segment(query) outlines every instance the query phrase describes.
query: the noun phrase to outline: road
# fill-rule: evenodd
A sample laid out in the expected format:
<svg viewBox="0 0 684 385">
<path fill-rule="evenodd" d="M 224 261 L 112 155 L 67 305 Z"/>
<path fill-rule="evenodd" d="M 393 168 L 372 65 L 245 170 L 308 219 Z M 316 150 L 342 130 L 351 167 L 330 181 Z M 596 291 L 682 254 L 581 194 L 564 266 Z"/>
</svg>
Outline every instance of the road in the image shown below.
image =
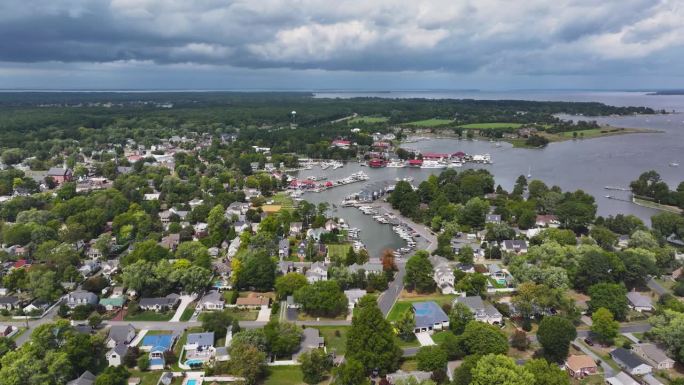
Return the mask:
<svg viewBox="0 0 684 385">
<path fill-rule="evenodd" d="M 669 293 L 669 290 L 664 287 L 658 283 L 655 279 L 651 277 L 647 283 L 647 286 L 652 290 L 657 293 L 657 294 L 662 295 Z"/>
<path fill-rule="evenodd" d="M 578 347 L 583 352 L 593 358 L 595 362 L 599 362 L 604 372 L 604 377 L 606 378 L 611 377 L 615 374 L 613 368 L 609 365 L 604 360 L 589 349 L 583 345 L 583 344 L 578 337 L 574 342 L 574 345 Z"/>
<path fill-rule="evenodd" d="M 421 236 L 417 240 L 418 249 L 423 249 L 431 252 L 435 250 L 437 246 L 437 241 L 436 237 L 426 226 L 416 223 L 409 219 L 405 218 L 387 202 L 379 202 L 372 205 L 381 208 L 386 212 L 394 214 L 404 224 L 411 228 Z M 398 270 L 393 281 L 389 284 L 388 288 L 378 299 L 378 306 L 386 318 L 404 287 L 403 280 L 405 273 L 405 261 L 397 261 L 397 266 Z"/>
<path fill-rule="evenodd" d="M 637 323 L 625 325 L 621 325 L 619 332 L 622 333 L 643 333 L 651 330 L 652 326 L 648 323 L 644 322 L 639 322 L 641 323 Z M 591 330 L 578 330 L 577 333 L 578 338 L 585 338 L 589 336 Z"/>
</svg>

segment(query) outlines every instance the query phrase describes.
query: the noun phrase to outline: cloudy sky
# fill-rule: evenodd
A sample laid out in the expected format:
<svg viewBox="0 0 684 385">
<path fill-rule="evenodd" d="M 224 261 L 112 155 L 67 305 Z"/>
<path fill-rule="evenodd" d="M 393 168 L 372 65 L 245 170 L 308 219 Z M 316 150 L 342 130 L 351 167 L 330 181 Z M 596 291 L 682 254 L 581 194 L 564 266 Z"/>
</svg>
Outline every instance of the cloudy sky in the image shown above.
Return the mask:
<svg viewBox="0 0 684 385">
<path fill-rule="evenodd" d="M 1 0 L 0 5 L 0 88 L 235 89 L 435 89 L 588 88 L 597 89 L 684 88 L 684 0 L 360 0 Z"/>
</svg>

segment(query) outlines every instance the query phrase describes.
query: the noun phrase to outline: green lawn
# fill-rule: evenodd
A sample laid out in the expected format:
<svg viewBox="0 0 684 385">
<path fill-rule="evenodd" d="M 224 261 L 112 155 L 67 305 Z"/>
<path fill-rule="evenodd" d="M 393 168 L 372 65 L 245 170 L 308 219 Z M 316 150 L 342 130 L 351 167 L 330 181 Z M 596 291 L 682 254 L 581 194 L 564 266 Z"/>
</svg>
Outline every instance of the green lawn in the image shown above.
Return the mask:
<svg viewBox="0 0 684 385">
<path fill-rule="evenodd" d="M 162 312 L 148 311 L 143 311 L 133 315 L 129 314 L 128 313 L 124 319 L 127 321 L 167 321 L 171 319 L 175 313 L 175 311 Z"/>
<path fill-rule="evenodd" d="M 252 321 L 256 320 L 259 312 L 258 310 L 243 309 L 233 308 L 227 308 L 224 310 L 234 318 L 241 321 Z"/>
<path fill-rule="evenodd" d="M 395 336 L 395 341 L 400 348 L 420 347 L 420 344 L 415 335 L 413 339 L 409 341 L 405 341 L 400 338 L 397 336 Z"/>
<path fill-rule="evenodd" d="M 27 329 L 26 327 L 19 327 L 17 333 L 13 335 L 10 339 L 13 340 L 15 340 L 23 334 Z"/>
<path fill-rule="evenodd" d="M 299 366 L 270 366 L 267 370 L 267 377 L 260 383 L 263 385 L 297 385 L 304 384 L 302 373 Z"/>
<path fill-rule="evenodd" d="M 519 128 L 523 125 L 519 123 L 475 123 L 471 124 L 466 124 L 459 127 L 470 129 L 490 129 L 513 128 Z"/>
<path fill-rule="evenodd" d="M 579 139 L 580 138 L 590 138 L 594 137 L 599 136 L 605 133 L 602 129 L 586 129 L 588 130 L 573 131 L 563 132 L 558 134 L 558 135 L 563 137 L 570 138 L 574 137 L 572 133 L 577 133 Z"/>
<path fill-rule="evenodd" d="M 290 196 L 284 192 L 279 192 L 273 196 L 274 205 L 275 204 L 282 205 L 282 209 L 290 210 L 294 209 L 295 205 L 295 203 L 291 196 Z"/>
<path fill-rule="evenodd" d="M 405 359 L 404 359 L 401 365 L 400 369 L 404 371 L 416 371 L 418 366 L 418 361 L 414 358 L 407 358 Z"/>
<path fill-rule="evenodd" d="M 136 377 L 141 379 L 141 385 L 157 385 L 160 377 L 163 372 L 161 371 L 148 371 L 142 372 L 138 370 L 133 369 L 129 369 L 130 377 Z"/>
<path fill-rule="evenodd" d="M 350 244 L 327 244 L 328 254 L 330 259 L 334 260 L 339 258 L 342 259 L 346 258 L 348 252 L 351 246 Z"/>
<path fill-rule="evenodd" d="M 454 121 L 450 119 L 446 119 L 432 118 L 433 119 L 428 119 L 417 121 L 416 121 L 405 123 L 407 125 L 419 127 L 434 127 L 449 124 L 453 122 Z"/>
<path fill-rule="evenodd" d="M 433 301 L 441 306 L 445 304 L 451 304 L 456 296 L 454 295 L 442 295 L 437 294 L 433 295 L 429 295 L 409 298 L 403 298 L 398 300 L 393 307 L 387 317 L 390 322 L 396 321 L 403 312 L 411 308 L 411 303 L 416 302 Z"/>
<path fill-rule="evenodd" d="M 322 337 L 324 337 L 325 344 L 328 352 L 332 352 L 333 348 L 337 355 L 341 355 L 345 354 L 346 350 L 346 335 L 349 329 L 349 326 L 322 326 L 316 327 L 320 332 Z M 335 334 L 338 332 L 339 336 Z"/>
<path fill-rule="evenodd" d="M 445 339 L 448 334 L 453 334 L 449 331 L 442 331 L 438 332 L 435 332 L 432 336 L 433 341 L 438 344 L 441 344 Z"/>
<path fill-rule="evenodd" d="M 360 116 L 356 117 L 348 120 L 349 125 L 350 124 L 356 124 L 361 123 L 365 124 L 374 123 L 382 123 L 388 121 L 387 117 L 362 116 Z"/>
<path fill-rule="evenodd" d="M 193 314 L 197 305 L 196 301 L 191 303 L 187 306 L 187 307 L 183 312 L 181 316 L 180 321 L 189 321 Z"/>
</svg>

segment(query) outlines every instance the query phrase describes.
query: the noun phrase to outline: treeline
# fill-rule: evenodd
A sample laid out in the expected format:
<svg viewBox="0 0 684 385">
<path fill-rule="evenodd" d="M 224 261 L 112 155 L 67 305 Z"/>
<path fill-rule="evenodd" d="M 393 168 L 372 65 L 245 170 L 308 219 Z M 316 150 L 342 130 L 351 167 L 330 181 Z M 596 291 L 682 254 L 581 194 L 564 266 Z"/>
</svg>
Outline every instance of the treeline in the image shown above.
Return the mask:
<svg viewBox="0 0 684 385">
<path fill-rule="evenodd" d="M 630 187 L 633 193 L 640 197 L 655 201 L 656 202 L 662 204 L 674 206 L 684 209 L 684 181 L 681 182 L 675 190 L 670 190 L 669 186 L 664 182 L 656 171 L 652 170 L 641 174 L 638 179 L 631 182 Z"/>
</svg>

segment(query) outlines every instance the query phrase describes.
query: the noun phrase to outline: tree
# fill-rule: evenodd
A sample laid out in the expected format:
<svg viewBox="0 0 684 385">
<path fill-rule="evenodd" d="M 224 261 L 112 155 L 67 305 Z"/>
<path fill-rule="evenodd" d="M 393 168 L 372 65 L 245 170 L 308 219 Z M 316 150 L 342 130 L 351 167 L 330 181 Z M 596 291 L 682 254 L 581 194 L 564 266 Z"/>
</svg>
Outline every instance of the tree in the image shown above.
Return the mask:
<svg viewBox="0 0 684 385">
<path fill-rule="evenodd" d="M 411 309 L 406 309 L 395 323 L 395 327 L 398 331 L 398 334 L 401 339 L 405 341 L 409 341 L 415 338 L 414 332 L 415 328 L 415 315 Z"/>
<path fill-rule="evenodd" d="M 513 359 L 502 355 L 490 354 L 482 357 L 472 371 L 472 385 L 528 385 L 534 383 L 534 376 L 523 367 L 516 364 Z"/>
<path fill-rule="evenodd" d="M 190 261 L 195 265 L 208 269 L 211 269 L 211 258 L 207 248 L 201 242 L 193 241 L 185 242 L 180 243 L 175 253 L 175 257 L 178 259 L 184 259 Z"/>
<path fill-rule="evenodd" d="M 401 349 L 397 346 L 391 325 L 383 316 L 374 297 L 366 295 L 358 302 L 357 309 L 352 319 L 352 324 L 347 335 L 347 349 L 346 358 L 356 360 L 362 363 L 365 368 L 363 374 L 377 368 L 382 373 L 394 372 L 399 366 L 399 361 L 402 355 Z"/>
<path fill-rule="evenodd" d="M 248 343 L 240 343 L 236 344 L 233 341 L 230 351 L 231 358 L 230 363 L 232 369 L 235 374 L 244 378 L 247 385 L 253 385 L 260 379 L 264 372 L 264 367 L 266 358 L 266 354 L 255 346 Z"/>
<path fill-rule="evenodd" d="M 454 288 L 458 291 L 464 293 L 469 296 L 473 296 L 480 295 L 486 292 L 487 277 L 480 273 L 475 273 L 467 274 L 462 277 L 456 284 Z"/>
<path fill-rule="evenodd" d="M 598 340 L 605 344 L 612 344 L 613 340 L 618 335 L 620 324 L 614 320 L 613 315 L 608 309 L 601 307 L 596 310 L 592 315 L 592 321 L 591 330 L 598 338 Z"/>
<path fill-rule="evenodd" d="M 608 282 L 616 282 L 624 270 L 624 265 L 620 259 L 613 253 L 606 252 L 595 247 L 586 249 L 583 251 L 577 266 L 577 270 L 574 275 L 574 286 L 579 290 L 585 292 L 591 285 Z"/>
<path fill-rule="evenodd" d="M 459 367 L 454 370 L 453 374 L 453 378 L 452 385 L 470 385 L 472 381 L 472 372 L 475 367 L 482 356 L 478 355 L 470 355 L 465 357 L 462 363 Z"/>
<path fill-rule="evenodd" d="M 489 210 L 489 203 L 478 197 L 476 197 L 469 200 L 464 206 L 459 215 L 459 223 L 475 229 L 481 229 L 484 225 L 485 221 L 485 217 Z"/>
<path fill-rule="evenodd" d="M 125 367 L 121 366 L 109 366 L 101 373 L 97 376 L 95 380 L 94 385 L 127 385 L 127 380 L 130 375 L 128 371 Z"/>
<path fill-rule="evenodd" d="M 416 358 L 418 362 L 418 370 L 431 372 L 438 370 L 444 370 L 446 367 L 448 358 L 446 352 L 439 346 L 434 345 L 430 346 L 424 346 L 419 349 L 416 355 Z"/>
<path fill-rule="evenodd" d="M 320 349 L 314 349 L 300 355 L 298 359 L 301 365 L 300 367 L 303 375 L 304 382 L 308 384 L 318 384 L 325 378 L 325 374 L 332 369 L 333 363 L 330 355 L 329 355 Z"/>
<path fill-rule="evenodd" d="M 362 363 L 352 358 L 345 357 L 345 362 L 338 366 L 334 373 L 335 373 L 335 378 L 334 385 L 368 385 L 370 382 L 366 374 L 366 370 Z"/>
<path fill-rule="evenodd" d="M 472 265 L 474 260 L 474 253 L 473 249 L 469 246 L 464 246 L 459 250 L 458 255 L 458 260 L 461 264 Z"/>
<path fill-rule="evenodd" d="M 102 318 L 98 313 L 94 313 L 88 317 L 88 323 L 92 328 L 96 329 L 100 327 L 103 319 Z"/>
<path fill-rule="evenodd" d="M 505 354 L 508 350 L 508 340 L 504 333 L 496 326 L 481 322 L 475 321 L 470 321 L 466 326 L 464 332 L 459 336 L 461 348 L 465 355 L 470 355 L 475 354 L 479 355 L 494 354 Z"/>
<path fill-rule="evenodd" d="M 231 315 L 228 311 L 214 311 L 212 312 L 202 312 L 199 317 L 200 321 L 202 322 L 202 326 L 203 330 L 210 332 L 214 332 L 215 338 L 219 339 L 225 337 L 227 332 L 227 328 L 230 327 L 233 321 L 233 317 Z"/>
<path fill-rule="evenodd" d="M 449 314 L 449 327 L 452 333 L 458 335 L 463 333 L 466 326 L 469 322 L 474 320 L 474 316 L 471 310 L 465 304 L 460 302 L 456 302 L 453 306 Z"/>
<path fill-rule="evenodd" d="M 238 287 L 247 289 L 250 288 L 261 291 L 267 291 L 272 290 L 275 282 L 275 264 L 269 255 L 265 252 L 261 251 L 257 251 L 246 255 L 238 276 Z"/>
<path fill-rule="evenodd" d="M 645 287 L 648 276 L 658 274 L 658 269 L 656 265 L 656 253 L 647 249 L 639 248 L 629 248 L 619 254 L 621 260 L 625 267 L 623 275 L 623 280 L 627 288 Z"/>
<path fill-rule="evenodd" d="M 534 376 L 534 382 L 529 385 L 569 385 L 570 383 L 569 377 L 565 371 L 561 370 L 559 366 L 554 364 L 551 364 L 545 360 L 541 359 L 533 359 L 526 362 L 523 367 Z"/>
<path fill-rule="evenodd" d="M 530 344 L 530 342 L 526 332 L 522 330 L 516 330 L 511 337 L 511 346 L 521 351 L 526 351 Z"/>
<path fill-rule="evenodd" d="M 143 372 L 148 370 L 150 365 L 150 360 L 148 355 L 144 354 L 138 358 L 137 363 L 138 369 Z"/>
<path fill-rule="evenodd" d="M 418 252 L 409 259 L 406 264 L 406 272 L 404 276 L 404 282 L 408 291 L 416 290 L 420 293 L 430 293 L 434 291 L 436 286 L 433 276 L 433 267 L 431 263 L 428 259 L 427 253 L 422 253 Z"/>
<path fill-rule="evenodd" d="M 302 309 L 308 314 L 314 316 L 335 317 L 346 312 L 348 308 L 348 301 L 346 296 L 336 281 L 330 280 L 328 281 L 319 281 L 312 284 L 304 286 L 296 290 L 294 294 L 294 300 L 302 305 Z"/>
<path fill-rule="evenodd" d="M 651 318 L 650 323 L 654 326 L 650 333 L 658 342 L 662 343 L 677 361 L 681 363 L 684 362 L 684 313 L 682 313 L 667 309 L 661 313 Z"/>
<path fill-rule="evenodd" d="M 305 286 L 309 283 L 306 278 L 303 274 L 292 272 L 294 273 L 288 273 L 282 276 L 277 277 L 275 281 L 275 288 L 279 298 L 284 299 L 291 295 L 300 288 Z"/>
<path fill-rule="evenodd" d="M 567 357 L 570 343 L 578 335 L 574 326 L 568 319 L 557 316 L 546 316 L 541 322 L 537 334 L 538 340 L 543 348 L 544 355 L 549 361 L 556 362 L 560 362 Z"/>
<path fill-rule="evenodd" d="M 451 333 L 446 333 L 441 343 L 440 342 L 440 347 L 445 351 L 449 360 L 452 360 L 460 358 L 463 356 L 463 352 L 461 349 L 460 339 L 455 335 Z"/>
<path fill-rule="evenodd" d="M 270 353 L 276 357 L 281 356 L 279 357 L 290 355 L 296 351 L 300 347 L 300 343 L 302 338 L 302 329 L 296 325 L 291 323 L 281 323 L 276 320 L 269 322 L 264 328 L 264 330 L 269 348 Z"/>
<path fill-rule="evenodd" d="M 590 312 L 592 313 L 602 307 L 610 311 L 617 320 L 624 320 L 626 317 L 628 309 L 628 305 L 626 296 L 627 292 L 626 288 L 620 284 L 600 283 L 590 287 L 588 291 L 589 295 L 591 298 L 587 304 Z"/>
</svg>

